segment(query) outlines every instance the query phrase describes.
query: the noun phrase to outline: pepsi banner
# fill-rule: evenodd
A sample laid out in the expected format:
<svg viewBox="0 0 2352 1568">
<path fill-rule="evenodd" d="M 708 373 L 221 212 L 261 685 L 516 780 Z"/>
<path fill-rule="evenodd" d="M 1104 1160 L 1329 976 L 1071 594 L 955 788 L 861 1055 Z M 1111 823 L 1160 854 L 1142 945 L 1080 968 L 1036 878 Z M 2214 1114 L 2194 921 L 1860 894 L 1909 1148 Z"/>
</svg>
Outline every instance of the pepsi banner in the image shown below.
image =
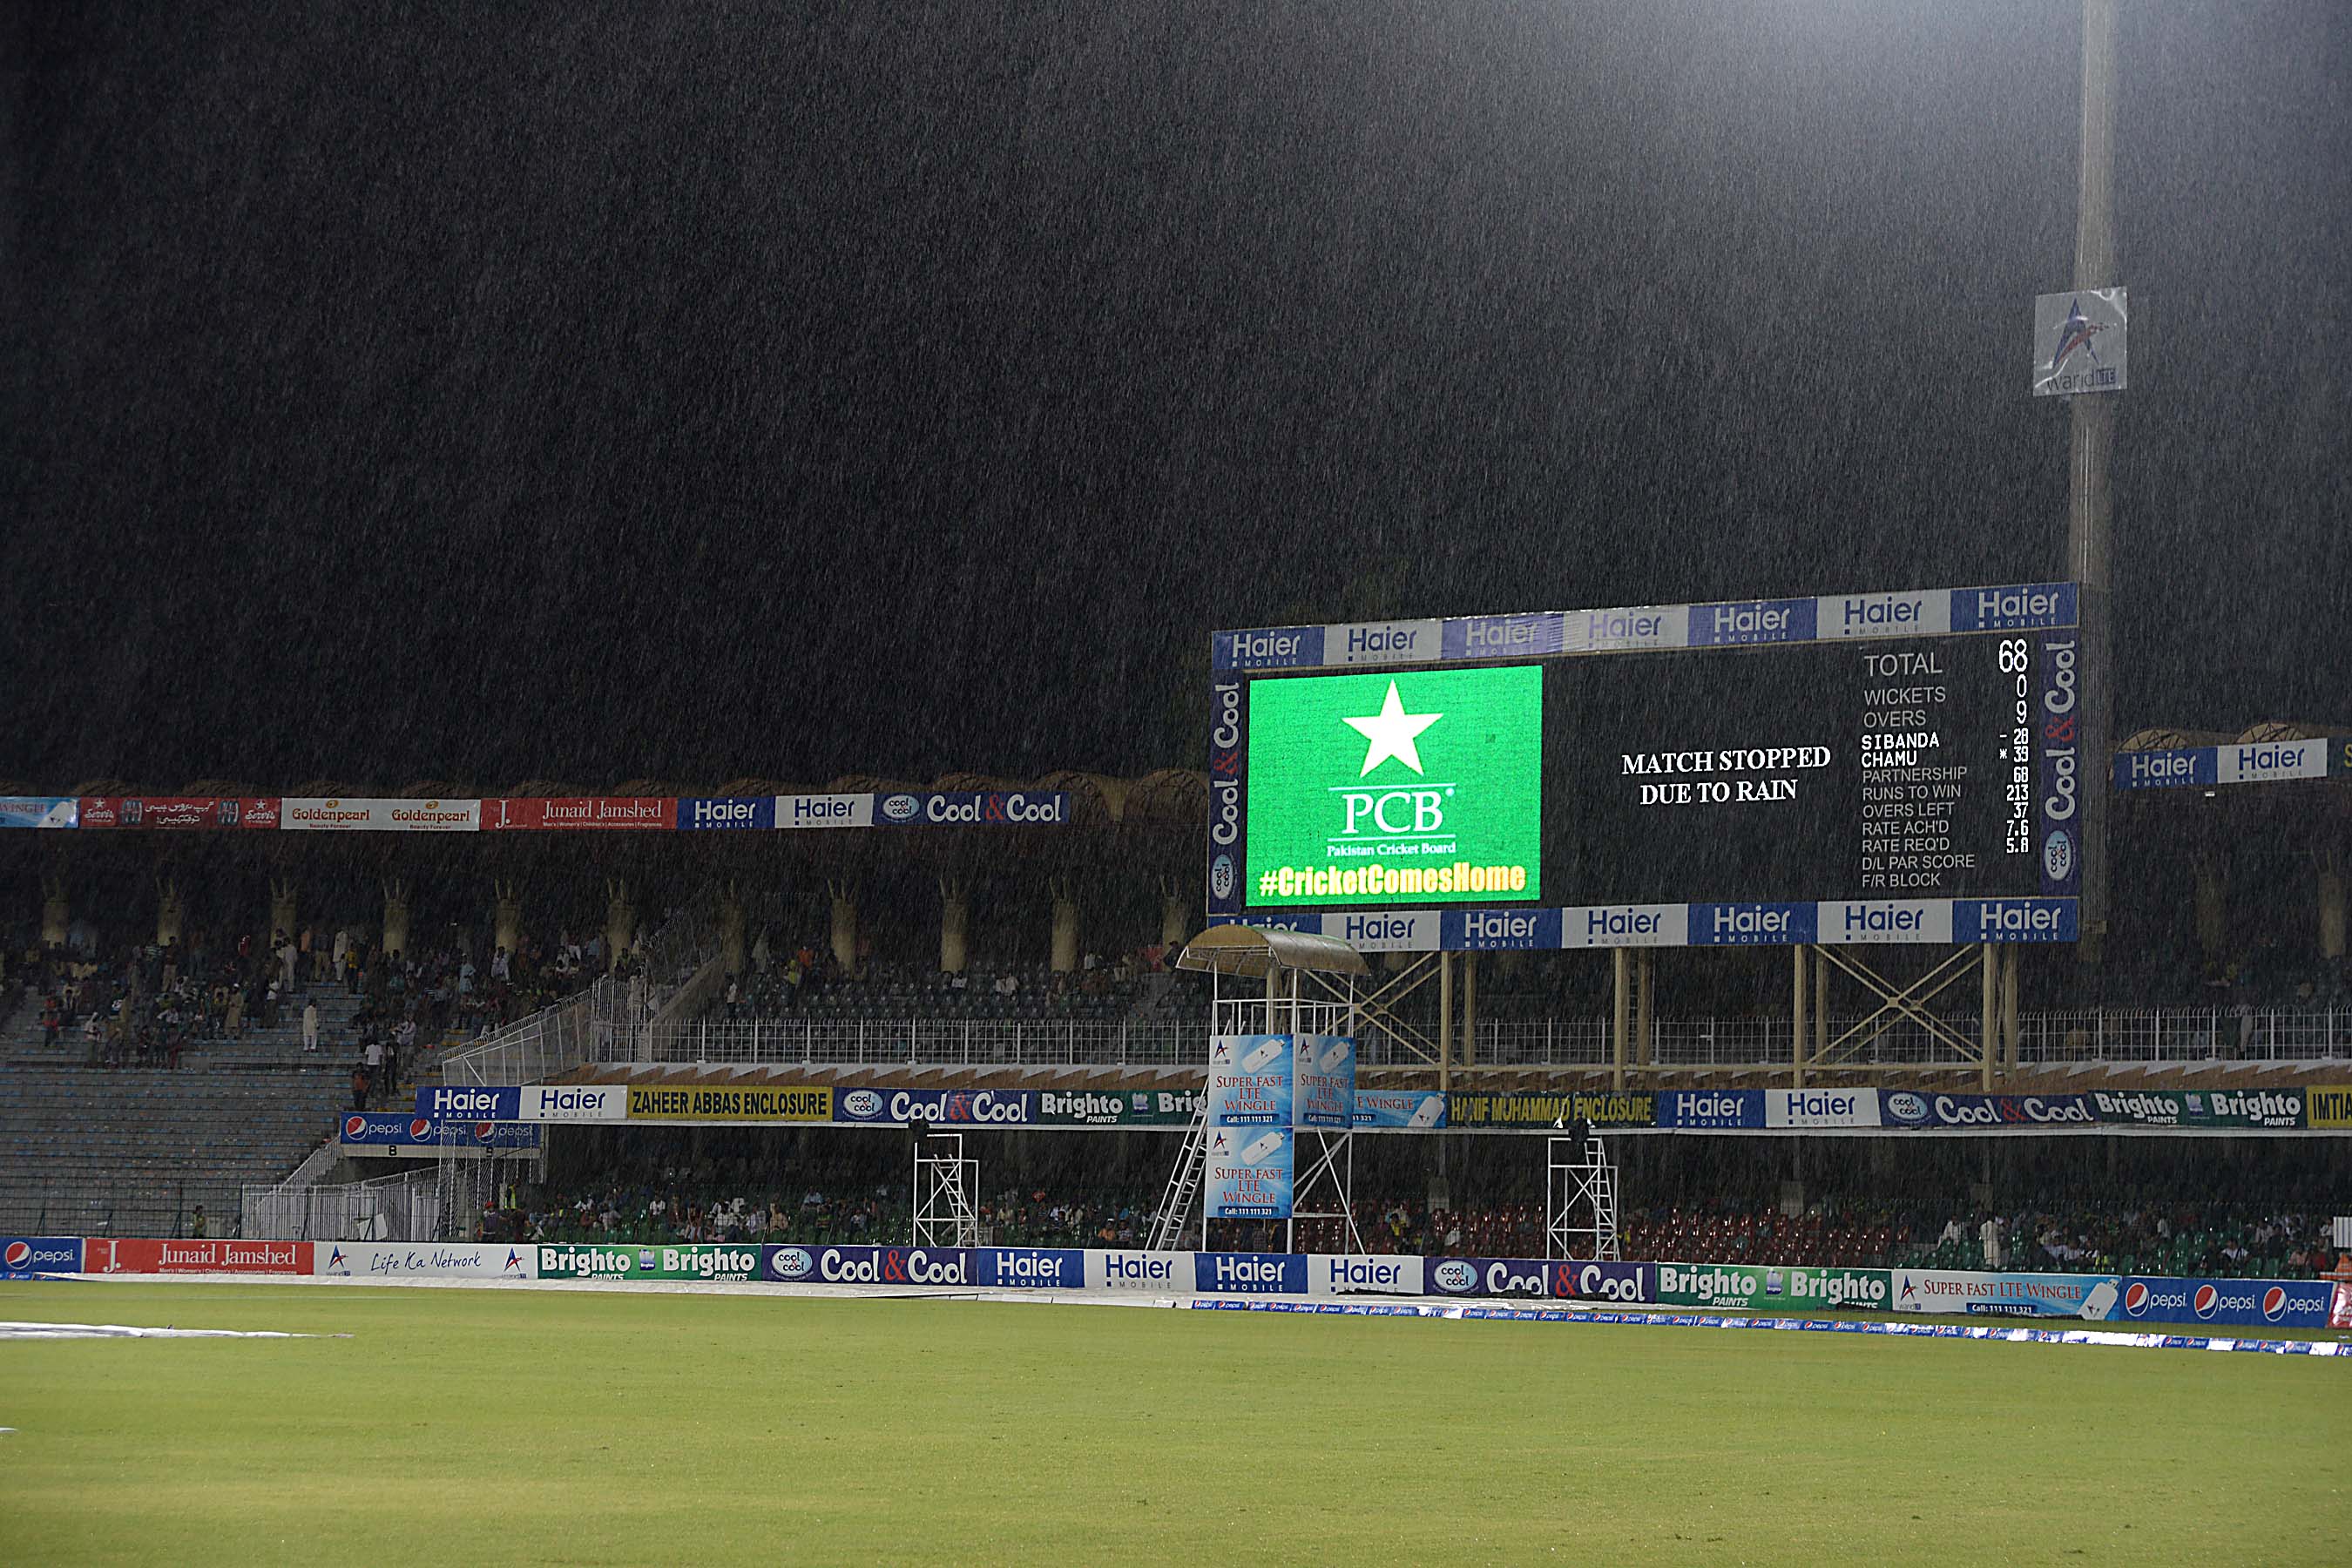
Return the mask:
<svg viewBox="0 0 2352 1568">
<path fill-rule="evenodd" d="M 0 1237 L 0 1279 L 22 1279 L 45 1275 L 71 1274 L 83 1272 L 83 1244 L 79 1237 Z"/>
<path fill-rule="evenodd" d="M 357 1156 L 392 1158 L 446 1154 L 462 1158 L 478 1158 L 540 1149 L 542 1141 L 540 1124 L 522 1121 L 465 1121 L 390 1112 L 350 1112 L 339 1123 L 339 1145 L 344 1152 Z"/>
<path fill-rule="evenodd" d="M 2334 1289 L 2330 1281 L 2293 1281 L 2127 1277 L 2119 1281 L 2119 1295 L 2107 1321 L 2129 1323 L 2144 1321 L 2322 1330 L 2327 1327 Z"/>
</svg>

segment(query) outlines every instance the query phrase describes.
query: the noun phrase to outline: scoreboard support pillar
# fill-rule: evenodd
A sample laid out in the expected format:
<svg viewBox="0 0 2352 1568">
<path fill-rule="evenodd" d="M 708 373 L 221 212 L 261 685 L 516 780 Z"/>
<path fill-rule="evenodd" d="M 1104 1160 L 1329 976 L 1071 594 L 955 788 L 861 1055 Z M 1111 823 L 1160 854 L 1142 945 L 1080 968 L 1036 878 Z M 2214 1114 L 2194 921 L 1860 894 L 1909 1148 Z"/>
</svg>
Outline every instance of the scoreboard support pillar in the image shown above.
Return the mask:
<svg viewBox="0 0 2352 1568">
<path fill-rule="evenodd" d="M 2002 963 L 2002 999 L 2001 1003 L 2004 1070 L 2014 1071 L 2020 1064 L 2021 952 L 2017 944 L 2004 944 L 1999 948 Z"/>
<path fill-rule="evenodd" d="M 1612 1089 L 1622 1093 L 1625 1088 L 1629 1051 L 1629 955 L 1627 948 L 1622 947 L 1612 948 Z"/>
<path fill-rule="evenodd" d="M 1635 1021 L 1633 1053 L 1636 1063 L 1644 1068 L 1656 1067 L 1654 1029 L 1653 952 L 1645 947 L 1637 952 L 1636 965 Z"/>
<path fill-rule="evenodd" d="M 1814 979 L 1812 994 L 1813 1015 L 1813 1057 L 1817 1061 L 1827 1054 L 1829 1040 L 1828 1031 L 1830 964 L 1826 952 L 1817 947 L 1813 950 Z"/>
<path fill-rule="evenodd" d="M 1792 1064 L 1794 1087 L 1801 1089 L 1805 1083 L 1807 1051 L 1808 973 L 1810 965 L 1810 954 L 1807 945 L 1798 944 L 1792 948 Z"/>
<path fill-rule="evenodd" d="M 1791 1054 L 1801 1088 L 1806 1068 L 1864 1071 L 1916 1070 L 1924 1065 L 1979 1067 L 1981 1080 L 1989 1085 L 1999 1058 L 1999 980 L 2002 949 L 1997 944 L 1957 944 L 1919 978 L 1902 983 L 1882 974 L 1859 957 L 1857 948 L 1816 945 L 1811 951 L 1823 972 L 1832 965 L 1855 982 L 1876 1005 L 1831 1036 L 1826 1028 L 1825 976 L 1814 999 L 1814 1046 L 1809 1065 L 1802 1046 L 1804 996 L 1803 950 L 1799 949 L 1795 990 L 1799 1045 Z M 1876 1047 L 1887 1023 L 1909 1026 L 1927 1037 L 1927 1043 L 1948 1055 L 1941 1061 L 1884 1060 Z M 1973 971 L 1979 974 L 1980 991 L 1978 1026 L 1971 1032 L 1965 1018 L 1946 1016 L 1931 1009 L 1937 998 L 1962 984 Z M 1853 1059 L 1867 1048 L 1868 1059 Z"/>
<path fill-rule="evenodd" d="M 1453 1057 L 1454 998 L 1454 952 L 1442 951 L 1438 954 L 1439 1003 L 1438 1037 L 1438 1066 L 1441 1091 L 1449 1091 Z"/>
<path fill-rule="evenodd" d="M 1478 953 L 1465 951 L 1460 957 L 1462 978 L 1462 1016 L 1460 1060 L 1465 1067 L 1476 1067 L 1478 1060 L 1476 1044 L 1477 1009 L 1477 977 Z"/>
<path fill-rule="evenodd" d="M 2000 964 L 2000 950 L 1994 943 L 1980 944 L 1979 966 L 1981 982 L 1979 1058 L 1981 1088 L 1988 1093 L 1991 1091 L 2000 1048 L 1999 1032 L 1999 979 Z"/>
</svg>

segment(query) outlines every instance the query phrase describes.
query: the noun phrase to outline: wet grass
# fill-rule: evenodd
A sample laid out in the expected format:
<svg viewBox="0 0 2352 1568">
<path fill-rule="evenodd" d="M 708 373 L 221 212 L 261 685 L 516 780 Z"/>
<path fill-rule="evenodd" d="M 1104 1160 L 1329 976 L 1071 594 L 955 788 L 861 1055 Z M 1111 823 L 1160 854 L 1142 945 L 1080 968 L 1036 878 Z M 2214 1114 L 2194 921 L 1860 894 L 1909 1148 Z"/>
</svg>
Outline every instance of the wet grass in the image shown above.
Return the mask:
<svg viewBox="0 0 2352 1568">
<path fill-rule="evenodd" d="M 1592 1326 L 1291 1317 L 956 1302 L 602 1293 L 34 1283 L 0 1285 L 0 1318 L 290 1330 L 348 1339 L 0 1343 L 0 1499 L 9 1562 L 480 1563 L 1600 1562 L 2339 1562 L 2352 1518 L 2352 1363 L 2241 1355 Z"/>
</svg>

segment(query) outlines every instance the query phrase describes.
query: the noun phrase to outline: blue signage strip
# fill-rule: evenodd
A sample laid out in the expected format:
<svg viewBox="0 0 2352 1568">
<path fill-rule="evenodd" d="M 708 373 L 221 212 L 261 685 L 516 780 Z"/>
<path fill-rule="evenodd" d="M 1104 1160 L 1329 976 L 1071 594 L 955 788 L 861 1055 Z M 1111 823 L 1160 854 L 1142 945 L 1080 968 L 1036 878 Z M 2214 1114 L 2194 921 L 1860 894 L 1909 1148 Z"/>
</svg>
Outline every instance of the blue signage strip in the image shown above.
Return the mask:
<svg viewBox="0 0 2352 1568">
<path fill-rule="evenodd" d="M 430 1085 L 417 1089 L 415 1113 L 418 1117 L 480 1121 L 520 1121 L 522 1091 L 520 1086 L 495 1087 Z"/>
<path fill-rule="evenodd" d="M 28 1279 L 43 1275 L 71 1274 L 83 1272 L 83 1244 L 81 1238 L 56 1237 L 36 1237 L 0 1236 L 0 1279 Z"/>
<path fill-rule="evenodd" d="M 1532 910 L 1398 909 L 1377 911 L 1211 911 L 1210 924 L 1235 923 L 1330 936 L 1366 952 L 1439 952 L 1735 945 L 2068 942 L 2077 938 L 2077 900 L 2073 896 L 1877 901 L 1845 900 L 1597 906 Z"/>
<path fill-rule="evenodd" d="M 2069 582 L 1988 587 L 1915 590 L 1655 606 L 1538 612 L 1454 617 L 1439 622 L 1435 644 L 1424 652 L 1417 643 L 1404 658 L 1421 663 L 1573 657 L 1613 652 L 1930 635 L 1967 635 L 2070 626 L 2078 623 L 2076 586 Z M 1212 668 L 1215 672 L 1339 668 L 1358 661 L 1364 627 L 1342 625 L 1219 631 L 1212 638 Z M 1391 651 L 1387 662 L 1403 661 Z"/>
</svg>

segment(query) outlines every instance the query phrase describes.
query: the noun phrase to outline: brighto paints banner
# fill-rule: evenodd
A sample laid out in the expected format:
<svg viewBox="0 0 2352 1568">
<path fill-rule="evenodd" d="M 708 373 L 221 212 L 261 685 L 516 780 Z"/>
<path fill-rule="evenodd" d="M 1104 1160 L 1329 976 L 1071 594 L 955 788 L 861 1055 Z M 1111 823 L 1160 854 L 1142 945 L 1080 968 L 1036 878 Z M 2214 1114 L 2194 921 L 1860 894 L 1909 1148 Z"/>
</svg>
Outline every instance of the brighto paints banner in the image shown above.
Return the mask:
<svg viewBox="0 0 2352 1568">
<path fill-rule="evenodd" d="M 1252 905 L 1342 905 L 1411 900 L 1443 903 L 1538 898 L 1543 671 L 1537 665 L 1353 676 L 1261 679 L 1250 685 L 1244 900 Z"/>
</svg>

